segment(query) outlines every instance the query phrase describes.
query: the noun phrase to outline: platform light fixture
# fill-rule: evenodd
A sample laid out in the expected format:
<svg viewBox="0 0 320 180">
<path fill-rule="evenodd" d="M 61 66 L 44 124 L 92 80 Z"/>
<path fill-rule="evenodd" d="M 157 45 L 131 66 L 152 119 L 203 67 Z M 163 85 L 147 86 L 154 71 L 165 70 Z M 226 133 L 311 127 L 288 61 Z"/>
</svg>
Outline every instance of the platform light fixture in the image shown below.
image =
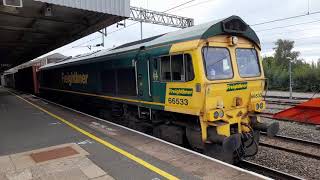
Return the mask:
<svg viewBox="0 0 320 180">
<path fill-rule="evenodd" d="M 19 8 L 23 7 L 23 3 L 22 0 L 3 0 L 3 4 L 4 6 L 17 7 L 21 7 Z"/>
<path fill-rule="evenodd" d="M 44 10 L 44 15 L 48 17 L 53 16 L 52 7 L 51 5 L 47 4 L 47 5 Z"/>
</svg>

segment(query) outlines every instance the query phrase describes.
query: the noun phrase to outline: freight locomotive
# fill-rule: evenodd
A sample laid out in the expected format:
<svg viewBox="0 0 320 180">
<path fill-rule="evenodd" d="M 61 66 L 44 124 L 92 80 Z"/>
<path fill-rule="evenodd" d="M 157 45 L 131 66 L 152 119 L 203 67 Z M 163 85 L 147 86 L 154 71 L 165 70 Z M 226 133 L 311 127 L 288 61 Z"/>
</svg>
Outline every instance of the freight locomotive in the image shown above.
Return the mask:
<svg viewBox="0 0 320 180">
<path fill-rule="evenodd" d="M 112 49 L 74 57 L 60 62 L 44 65 L 37 73 L 37 78 L 40 82 L 39 89 L 40 95 L 96 113 L 102 117 L 153 135 L 173 143 L 189 147 L 213 157 L 232 163 L 246 157 L 255 155 L 258 150 L 260 130 L 272 136 L 277 133 L 279 127 L 278 123 L 265 124 L 260 122 L 257 112 L 261 112 L 265 107 L 263 96 L 265 85 L 265 79 L 260 56 L 260 42 L 255 32 L 239 16 L 232 16 L 227 18 L 126 44 Z"/>
</svg>

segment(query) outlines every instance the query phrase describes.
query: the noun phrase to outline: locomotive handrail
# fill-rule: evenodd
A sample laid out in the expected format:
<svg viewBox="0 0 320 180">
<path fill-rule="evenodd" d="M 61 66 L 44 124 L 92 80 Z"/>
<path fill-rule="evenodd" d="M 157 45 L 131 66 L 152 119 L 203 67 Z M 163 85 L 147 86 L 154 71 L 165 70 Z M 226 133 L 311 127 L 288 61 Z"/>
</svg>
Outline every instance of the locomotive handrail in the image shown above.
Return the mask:
<svg viewBox="0 0 320 180">
<path fill-rule="evenodd" d="M 148 78 L 148 91 L 150 98 L 152 96 L 151 91 L 151 87 L 150 72 L 150 61 L 148 58 L 147 65 L 148 74 L 147 72 Z"/>
<path fill-rule="evenodd" d="M 136 87 L 136 95 L 138 96 L 139 95 L 138 82 L 138 76 L 137 72 L 138 74 L 137 69 L 137 60 L 134 60 L 135 71 L 135 75 Z"/>
</svg>

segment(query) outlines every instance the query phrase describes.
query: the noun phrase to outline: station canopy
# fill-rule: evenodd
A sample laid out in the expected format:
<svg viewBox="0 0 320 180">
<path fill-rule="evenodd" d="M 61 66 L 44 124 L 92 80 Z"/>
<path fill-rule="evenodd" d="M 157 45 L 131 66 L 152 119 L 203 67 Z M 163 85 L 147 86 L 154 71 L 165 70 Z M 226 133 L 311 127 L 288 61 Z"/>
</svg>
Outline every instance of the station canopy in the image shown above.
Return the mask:
<svg viewBox="0 0 320 180">
<path fill-rule="evenodd" d="M 21 64 L 83 37 L 127 18 L 130 16 L 130 0 L 0 0 L 0 73 L 17 65 Z"/>
</svg>

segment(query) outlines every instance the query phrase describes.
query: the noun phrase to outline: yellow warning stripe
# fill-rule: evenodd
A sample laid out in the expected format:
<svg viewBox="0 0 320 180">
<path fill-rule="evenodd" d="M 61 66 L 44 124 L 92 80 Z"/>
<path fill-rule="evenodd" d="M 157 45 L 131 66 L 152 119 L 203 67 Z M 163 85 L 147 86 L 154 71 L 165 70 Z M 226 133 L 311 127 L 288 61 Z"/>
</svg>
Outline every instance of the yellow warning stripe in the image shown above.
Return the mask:
<svg viewBox="0 0 320 180">
<path fill-rule="evenodd" d="M 77 131 L 100 143 L 106 147 L 111 149 L 121 154 L 134 161 L 152 171 L 168 179 L 176 180 L 180 179 L 168 173 L 149 163 L 120 148 L 100 138 L 88 132 L 73 124 L 59 116 L 52 113 L 37 105 L 10 91 L 8 91 L 12 94 L 22 100 L 26 102 L 40 110 L 57 119 L 66 124 Z"/>
<path fill-rule="evenodd" d="M 155 102 L 145 101 L 138 100 L 132 99 L 123 98 L 110 96 L 96 94 L 88 93 L 81 92 L 68 90 L 58 89 L 51 88 L 45 87 L 39 87 L 42 89 L 56 91 L 65 92 L 70 93 L 83 95 L 90 96 L 98 97 L 107 99 L 123 101 L 131 102 L 136 103 L 141 103 L 155 105 L 164 106 L 164 103 Z"/>
</svg>

